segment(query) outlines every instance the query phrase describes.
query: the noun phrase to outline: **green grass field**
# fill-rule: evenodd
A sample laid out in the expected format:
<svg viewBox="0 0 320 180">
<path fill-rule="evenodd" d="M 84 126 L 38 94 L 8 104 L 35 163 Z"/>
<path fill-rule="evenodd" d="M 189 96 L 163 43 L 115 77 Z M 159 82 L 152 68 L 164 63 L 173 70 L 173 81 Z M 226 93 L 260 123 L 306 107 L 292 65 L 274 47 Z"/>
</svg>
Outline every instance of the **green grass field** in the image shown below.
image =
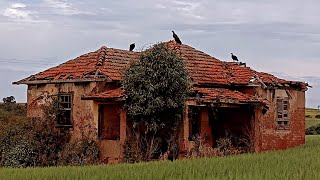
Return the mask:
<svg viewBox="0 0 320 180">
<path fill-rule="evenodd" d="M 149 179 L 237 179 L 252 179 L 256 180 L 261 179 L 320 179 L 320 159 L 319 155 L 320 149 L 320 136 L 307 136 L 307 142 L 305 146 L 295 148 L 283 151 L 276 151 L 257 154 L 246 154 L 221 158 L 194 159 L 188 160 L 180 160 L 173 162 L 165 161 L 134 164 L 123 164 L 110 166 L 104 165 L 84 167 L 60 167 L 38 168 L 16 169 L 4 168 L 0 169 L 0 179 Z"/>
<path fill-rule="evenodd" d="M 306 128 L 307 128 L 314 125 L 319 124 L 320 124 L 320 120 L 319 118 L 315 118 L 315 115 L 320 115 L 320 110 L 316 109 L 314 109 L 306 108 L 306 113 L 305 111 L 306 116 L 308 115 L 311 117 L 306 117 Z"/>
</svg>

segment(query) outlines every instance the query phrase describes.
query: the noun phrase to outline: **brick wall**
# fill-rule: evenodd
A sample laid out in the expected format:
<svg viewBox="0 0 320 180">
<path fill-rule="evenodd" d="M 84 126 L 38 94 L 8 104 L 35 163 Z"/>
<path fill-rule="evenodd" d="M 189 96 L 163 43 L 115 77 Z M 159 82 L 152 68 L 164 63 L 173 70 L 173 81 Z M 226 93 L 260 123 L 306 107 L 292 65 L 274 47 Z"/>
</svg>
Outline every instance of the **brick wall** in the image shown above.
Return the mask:
<svg viewBox="0 0 320 180">
<path fill-rule="evenodd" d="M 269 91 L 268 92 L 264 92 L 267 99 L 271 102 L 269 111 L 265 115 L 259 114 L 256 121 L 258 128 L 256 128 L 258 138 L 256 144 L 256 151 L 262 151 L 284 149 L 301 145 L 305 144 L 305 93 L 301 91 L 290 90 L 290 91 L 281 90 Z M 289 97 L 289 106 L 290 104 L 289 113 L 289 129 L 281 130 L 276 128 L 276 97 Z"/>
</svg>

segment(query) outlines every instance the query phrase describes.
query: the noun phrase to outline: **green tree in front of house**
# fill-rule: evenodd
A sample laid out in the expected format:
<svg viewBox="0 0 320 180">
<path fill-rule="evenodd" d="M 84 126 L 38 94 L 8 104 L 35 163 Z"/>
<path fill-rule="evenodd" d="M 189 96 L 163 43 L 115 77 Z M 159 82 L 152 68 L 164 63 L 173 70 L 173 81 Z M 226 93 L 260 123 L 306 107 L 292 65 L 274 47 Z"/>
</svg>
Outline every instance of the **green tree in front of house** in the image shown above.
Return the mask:
<svg viewBox="0 0 320 180">
<path fill-rule="evenodd" d="M 155 45 L 141 54 L 140 61 L 133 63 L 125 73 L 123 85 L 127 96 L 126 106 L 128 114 L 128 129 L 132 130 L 131 135 L 135 136 L 135 141 L 131 138 L 131 142 L 137 142 L 135 147 L 143 160 L 149 160 L 158 156 L 165 151 L 172 151 L 177 150 L 177 138 L 178 128 L 181 122 L 183 109 L 184 104 L 189 92 L 190 86 L 190 80 L 186 69 L 181 59 L 175 52 L 168 49 L 164 43 L 160 43 Z M 133 151 L 134 148 L 132 143 L 128 151 Z M 140 158 L 128 161 L 141 161 Z"/>
</svg>

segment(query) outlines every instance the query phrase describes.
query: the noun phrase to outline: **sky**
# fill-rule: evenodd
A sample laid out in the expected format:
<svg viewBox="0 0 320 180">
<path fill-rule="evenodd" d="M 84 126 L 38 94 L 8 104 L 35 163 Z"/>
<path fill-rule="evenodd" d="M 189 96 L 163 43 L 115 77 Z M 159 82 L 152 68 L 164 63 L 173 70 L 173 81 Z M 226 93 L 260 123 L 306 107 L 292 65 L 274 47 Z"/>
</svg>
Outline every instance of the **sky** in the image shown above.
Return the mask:
<svg viewBox="0 0 320 180">
<path fill-rule="evenodd" d="M 247 0 L 144 0 L 137 1 L 123 0 L 112 1 L 90 0 L 85 1 L 77 0 L 0 0 L 0 97 L 15 96 L 18 102 L 26 102 L 26 85 L 12 85 L 11 83 L 88 52 L 94 51 L 103 46 L 122 49 L 127 49 L 132 42 L 136 42 L 136 50 L 144 49 L 154 43 L 172 40 L 172 29 L 178 34 L 182 42 L 224 61 L 231 61 L 230 53 L 237 55 L 240 61 L 246 62 L 248 66 L 256 70 L 271 73 L 285 79 L 308 82 L 312 87 L 307 92 L 306 106 L 316 108 L 320 103 L 320 59 L 320 21 L 319 0 L 261 0 L 257 1 Z"/>
</svg>

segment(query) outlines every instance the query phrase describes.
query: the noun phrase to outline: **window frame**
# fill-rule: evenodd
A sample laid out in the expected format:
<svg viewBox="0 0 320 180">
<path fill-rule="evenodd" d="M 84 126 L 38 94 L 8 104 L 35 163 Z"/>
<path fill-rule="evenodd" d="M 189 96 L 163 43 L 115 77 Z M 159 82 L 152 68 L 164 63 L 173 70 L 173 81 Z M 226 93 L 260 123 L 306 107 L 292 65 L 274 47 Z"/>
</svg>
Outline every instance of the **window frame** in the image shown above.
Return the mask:
<svg viewBox="0 0 320 180">
<path fill-rule="evenodd" d="M 290 116 L 289 111 L 290 107 L 289 98 L 287 97 L 277 97 L 276 102 L 276 115 L 275 122 L 277 131 L 278 130 L 289 130 L 290 128 Z"/>
<path fill-rule="evenodd" d="M 58 114 L 60 114 L 61 111 L 70 111 L 70 115 L 69 120 L 70 124 L 60 124 L 59 116 L 57 118 L 57 127 L 73 127 L 73 114 L 72 116 L 73 112 L 73 93 L 58 93 L 57 96 L 58 110 Z M 69 97 L 69 102 L 61 102 L 60 99 L 61 96 L 65 96 Z M 62 107 L 61 109 L 61 104 L 70 104 L 70 107 L 66 108 Z"/>
</svg>

